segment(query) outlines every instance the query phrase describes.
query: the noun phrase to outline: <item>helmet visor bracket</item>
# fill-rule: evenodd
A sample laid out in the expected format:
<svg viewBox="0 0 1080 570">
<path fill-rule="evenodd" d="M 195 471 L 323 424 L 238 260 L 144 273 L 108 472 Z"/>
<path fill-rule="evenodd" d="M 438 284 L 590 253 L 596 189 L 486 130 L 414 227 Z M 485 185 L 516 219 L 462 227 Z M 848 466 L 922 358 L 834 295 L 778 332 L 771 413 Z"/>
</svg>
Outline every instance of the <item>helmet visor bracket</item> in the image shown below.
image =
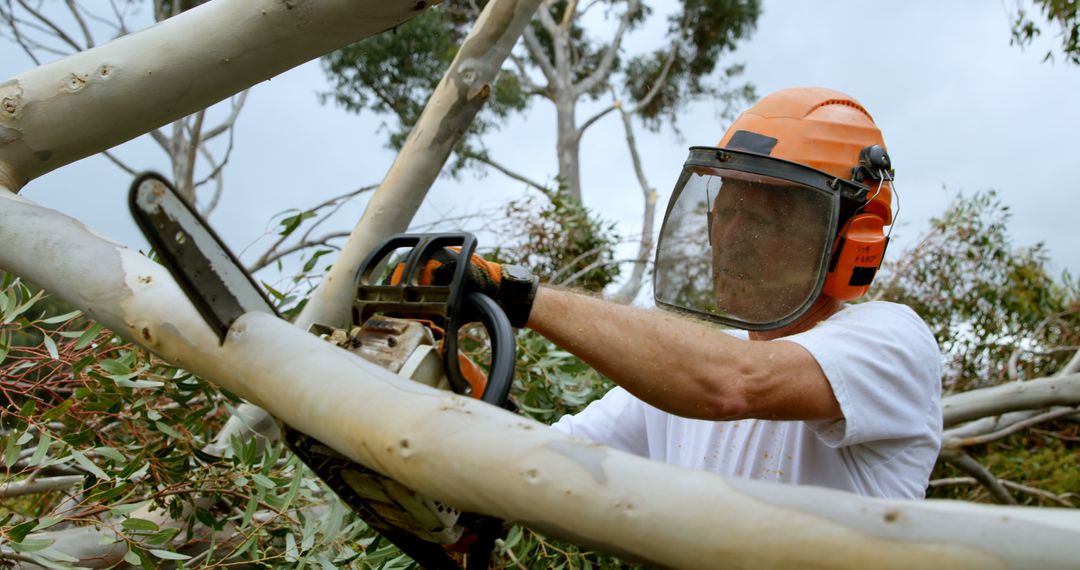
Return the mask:
<svg viewBox="0 0 1080 570">
<path fill-rule="evenodd" d="M 796 321 L 810 309 L 822 290 L 839 222 L 841 202 L 865 203 L 869 188 L 806 166 L 764 155 L 714 147 L 692 147 L 669 203 L 658 240 L 654 276 L 654 296 L 658 306 L 694 314 L 726 325 L 748 330 L 776 329 Z"/>
</svg>

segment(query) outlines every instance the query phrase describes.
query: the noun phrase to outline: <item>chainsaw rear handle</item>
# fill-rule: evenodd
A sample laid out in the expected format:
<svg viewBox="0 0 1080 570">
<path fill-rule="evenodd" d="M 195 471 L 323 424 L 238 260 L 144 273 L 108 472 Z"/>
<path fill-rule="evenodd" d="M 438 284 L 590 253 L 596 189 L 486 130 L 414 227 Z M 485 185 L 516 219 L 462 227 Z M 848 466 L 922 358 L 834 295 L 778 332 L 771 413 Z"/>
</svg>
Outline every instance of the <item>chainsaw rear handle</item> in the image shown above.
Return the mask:
<svg viewBox="0 0 1080 570">
<path fill-rule="evenodd" d="M 398 234 L 388 238 L 370 253 L 358 269 L 355 280 L 357 291 L 352 317 L 354 325 L 359 325 L 376 314 L 429 319 L 443 325 L 445 332 L 443 362 L 451 388 L 458 394 L 469 394 L 472 388 L 461 371 L 458 359 L 458 334 L 462 325 L 479 321 L 488 333 L 492 348 L 492 357 L 486 387 L 480 399 L 497 406 L 506 407 L 513 378 L 516 356 L 516 343 L 512 327 L 502 308 L 491 298 L 481 292 L 466 292 L 466 271 L 478 240 L 470 232 L 455 233 Z M 452 279 L 447 285 L 420 284 L 420 276 L 428 261 L 441 250 L 457 256 Z M 404 261 L 400 279 L 393 283 L 383 277 L 394 251 L 410 248 Z"/>
<path fill-rule="evenodd" d="M 485 389 L 481 399 L 485 402 L 506 408 L 514 374 L 516 357 L 516 339 L 508 318 L 503 310 L 493 299 L 482 293 L 470 292 L 465 299 L 472 309 L 470 316 L 475 315 L 477 319 L 486 329 L 491 345 L 492 354 L 490 368 Z M 451 373 L 463 378 L 456 355 L 458 351 L 458 338 L 457 331 L 448 325 L 445 342 L 445 354 L 454 356 L 445 358 L 449 377 Z"/>
</svg>

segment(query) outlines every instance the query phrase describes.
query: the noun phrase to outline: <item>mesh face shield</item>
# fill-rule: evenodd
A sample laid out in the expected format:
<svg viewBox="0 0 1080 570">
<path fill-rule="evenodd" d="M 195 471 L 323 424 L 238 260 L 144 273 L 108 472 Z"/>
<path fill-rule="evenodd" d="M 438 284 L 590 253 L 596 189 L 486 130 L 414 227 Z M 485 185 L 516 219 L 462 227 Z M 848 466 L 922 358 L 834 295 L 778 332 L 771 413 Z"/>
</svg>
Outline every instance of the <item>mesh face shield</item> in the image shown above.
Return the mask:
<svg viewBox="0 0 1080 570">
<path fill-rule="evenodd" d="M 866 188 L 795 163 L 756 154 L 709 147 L 693 147 L 667 208 L 658 243 L 654 276 L 654 294 L 657 305 L 689 312 L 732 326 L 749 330 L 762 330 L 780 327 L 793 322 L 807 311 L 821 292 L 835 239 L 842 197 L 865 199 Z"/>
</svg>

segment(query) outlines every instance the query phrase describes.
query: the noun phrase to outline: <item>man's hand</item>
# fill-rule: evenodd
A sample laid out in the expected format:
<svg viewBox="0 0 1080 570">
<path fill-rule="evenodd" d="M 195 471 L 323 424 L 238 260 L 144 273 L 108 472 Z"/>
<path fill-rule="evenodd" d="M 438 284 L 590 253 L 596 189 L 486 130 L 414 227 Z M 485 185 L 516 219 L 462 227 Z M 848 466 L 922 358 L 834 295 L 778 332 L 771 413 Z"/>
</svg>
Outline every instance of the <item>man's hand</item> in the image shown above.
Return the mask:
<svg viewBox="0 0 1080 570">
<path fill-rule="evenodd" d="M 523 327 L 527 323 L 540 280 L 525 268 L 517 265 L 504 265 L 484 259 L 473 253 L 466 275 L 466 286 L 468 291 L 476 291 L 484 293 L 496 301 L 502 307 L 513 327 Z M 442 250 L 434 254 L 421 271 L 418 280 L 421 285 L 433 284 L 438 285 L 448 285 L 453 278 L 458 255 L 450 251 Z M 400 282 L 403 266 L 399 264 L 391 278 L 392 283 Z"/>
</svg>

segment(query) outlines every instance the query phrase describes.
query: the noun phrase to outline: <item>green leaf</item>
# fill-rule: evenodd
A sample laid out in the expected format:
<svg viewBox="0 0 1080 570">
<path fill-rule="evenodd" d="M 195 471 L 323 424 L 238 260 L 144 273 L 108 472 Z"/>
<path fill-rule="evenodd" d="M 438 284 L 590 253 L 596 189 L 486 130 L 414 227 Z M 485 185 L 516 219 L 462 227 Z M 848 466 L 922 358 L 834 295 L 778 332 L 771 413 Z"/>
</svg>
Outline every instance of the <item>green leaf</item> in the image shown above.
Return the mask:
<svg viewBox="0 0 1080 570">
<path fill-rule="evenodd" d="M 294 215 L 283 218 L 279 224 L 282 228 L 278 235 L 287 236 L 297 229 L 302 222 L 316 216 L 315 211 L 307 210 Z"/>
<path fill-rule="evenodd" d="M 129 374 L 132 372 L 129 366 L 115 359 L 105 359 L 100 362 L 99 366 L 108 373 L 114 375 L 124 375 Z"/>
<path fill-rule="evenodd" d="M 58 360 L 59 356 L 57 347 L 55 343 L 49 335 L 43 335 L 43 342 L 50 356 L 54 360 Z"/>
<path fill-rule="evenodd" d="M 77 450 L 73 450 L 72 453 L 73 459 L 82 467 L 93 474 L 99 479 L 105 481 L 109 480 L 109 476 L 99 467 L 89 459 L 81 452 Z"/>
<path fill-rule="evenodd" d="M 29 300 L 13 310 L 5 311 L 4 319 L 2 324 L 8 324 L 12 322 L 22 314 L 29 309 L 39 300 L 45 295 L 45 291 L 41 290 Z"/>
<path fill-rule="evenodd" d="M 126 457 L 115 449 L 111 447 L 98 447 L 93 451 L 98 455 L 111 460 L 118 464 L 126 464 Z"/>
<path fill-rule="evenodd" d="M 327 254 L 332 253 L 332 250 L 325 250 L 321 249 L 316 251 L 308 261 L 304 265 L 302 271 L 305 273 L 311 271 L 314 267 L 320 257 Z"/>
<path fill-rule="evenodd" d="M 16 432 L 12 432 L 7 438 L 3 455 L 4 465 L 9 468 L 13 466 L 17 462 L 21 449 L 17 442 L 20 434 Z"/>
<path fill-rule="evenodd" d="M 83 314 L 81 310 L 75 310 L 68 313 L 36 321 L 37 323 L 44 324 L 54 324 L 69 321 Z"/>
<path fill-rule="evenodd" d="M 101 324 L 94 324 L 80 335 L 74 346 L 74 350 L 81 350 L 90 344 L 97 336 L 103 328 Z"/>
<path fill-rule="evenodd" d="M 261 474 L 256 473 L 252 474 L 252 478 L 256 484 L 260 486 L 268 489 L 272 489 L 276 487 L 276 484 L 273 480 L 266 476 Z"/>
<path fill-rule="evenodd" d="M 283 511 L 287 511 L 289 507 L 298 494 L 302 480 L 303 471 L 300 469 L 295 469 L 292 480 L 288 491 L 284 499 L 281 509 Z"/>
<path fill-rule="evenodd" d="M 0 364 L 2 364 L 6 358 L 10 350 L 11 334 L 9 330 L 2 330 L 0 333 Z"/>
<path fill-rule="evenodd" d="M 287 297 L 284 293 L 278 291 L 264 281 L 262 281 L 261 284 L 274 299 L 282 303 L 286 301 Z"/>
<path fill-rule="evenodd" d="M 167 543 L 178 534 L 180 529 L 176 528 L 166 528 L 143 539 L 145 543 L 158 545 Z"/>
<path fill-rule="evenodd" d="M 34 530 L 38 523 L 38 519 L 33 519 L 17 525 L 8 530 L 7 533 L 10 540 L 16 543 L 21 543 L 30 532 Z"/>
<path fill-rule="evenodd" d="M 41 418 L 44 421 L 49 421 L 57 419 L 66 414 L 68 410 L 73 406 L 75 400 L 68 399 L 57 406 L 44 413 Z"/>
<path fill-rule="evenodd" d="M 156 532 L 160 530 L 160 527 L 152 521 L 139 518 L 130 517 L 122 523 L 122 527 L 128 530 L 137 531 L 143 531 Z"/>
<path fill-rule="evenodd" d="M 23 552 L 25 553 L 41 551 L 51 546 L 56 541 L 53 539 L 25 539 L 17 543 L 13 542 L 10 542 L 6 545 L 18 552 Z"/>
<path fill-rule="evenodd" d="M 124 561 L 131 565 L 140 565 L 140 560 L 139 556 L 135 551 L 129 550 L 124 556 Z"/>
<path fill-rule="evenodd" d="M 33 454 L 29 460 L 29 466 L 34 467 L 42 463 L 46 456 L 53 441 L 52 437 L 48 433 L 43 433 L 39 439 L 37 446 Z"/>
<path fill-rule="evenodd" d="M 164 386 L 164 383 L 159 381 L 141 380 L 130 380 L 124 377 L 129 375 L 127 375 L 120 375 L 116 376 L 111 376 L 111 378 L 118 386 L 135 389 L 150 388 L 159 388 Z"/>
<path fill-rule="evenodd" d="M 141 501 L 143 502 L 110 506 L 109 509 L 114 515 L 121 516 L 127 515 L 146 506 L 150 501 Z"/>
<path fill-rule="evenodd" d="M 159 421 L 154 424 L 157 429 L 163 433 L 175 439 L 183 439 L 184 437 L 181 433 L 177 431 L 170 426 L 164 423 Z"/>
<path fill-rule="evenodd" d="M 50 516 L 40 519 L 39 523 L 34 527 L 33 531 L 41 531 L 46 529 L 65 520 L 63 516 Z"/>
<path fill-rule="evenodd" d="M 256 510 L 258 503 L 257 499 L 253 495 L 249 500 L 244 512 L 242 521 L 241 528 L 245 528 L 249 526 L 252 518 Z M 238 549 L 238 551 L 242 551 L 242 549 Z"/>
<path fill-rule="evenodd" d="M 149 549 L 149 552 L 156 557 L 167 560 L 187 560 L 191 558 L 191 556 L 186 555 L 165 550 L 153 549 Z"/>
<path fill-rule="evenodd" d="M 124 479 L 129 480 L 137 480 L 142 479 L 146 472 L 150 471 L 150 463 L 143 463 L 143 465 L 129 475 L 125 476 Z"/>
<path fill-rule="evenodd" d="M 300 554 L 296 542 L 295 537 L 292 533 L 286 534 L 285 554 L 285 558 L 287 561 L 294 562 L 298 560 Z"/>
</svg>

